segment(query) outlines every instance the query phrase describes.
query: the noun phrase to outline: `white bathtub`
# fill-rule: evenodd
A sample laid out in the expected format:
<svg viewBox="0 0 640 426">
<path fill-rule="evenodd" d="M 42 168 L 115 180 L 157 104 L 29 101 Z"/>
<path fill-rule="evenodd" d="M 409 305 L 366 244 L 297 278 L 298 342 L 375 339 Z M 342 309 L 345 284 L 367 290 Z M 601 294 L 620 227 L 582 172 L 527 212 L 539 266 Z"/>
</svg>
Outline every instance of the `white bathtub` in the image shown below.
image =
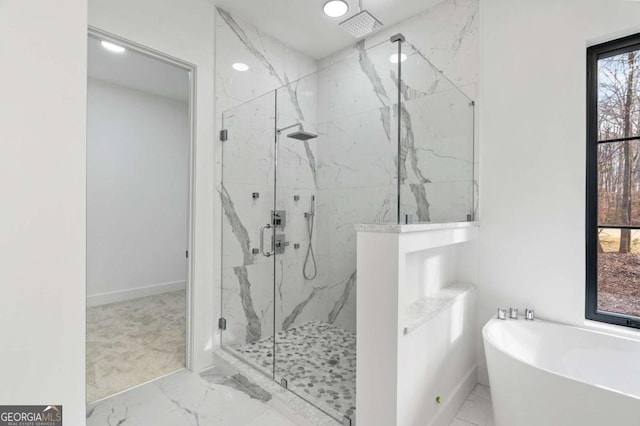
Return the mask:
<svg viewBox="0 0 640 426">
<path fill-rule="evenodd" d="M 640 341 L 540 320 L 533 321 L 492 319 L 483 328 L 484 344 L 488 367 L 496 426 L 640 426 Z"/>
</svg>

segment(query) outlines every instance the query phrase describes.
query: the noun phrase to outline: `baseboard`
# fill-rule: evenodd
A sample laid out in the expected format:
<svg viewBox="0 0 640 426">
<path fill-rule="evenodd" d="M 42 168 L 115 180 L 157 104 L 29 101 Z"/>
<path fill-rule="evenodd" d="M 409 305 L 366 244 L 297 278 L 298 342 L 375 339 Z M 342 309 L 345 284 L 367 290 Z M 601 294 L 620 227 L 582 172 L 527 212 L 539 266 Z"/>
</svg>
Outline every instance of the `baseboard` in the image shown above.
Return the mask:
<svg viewBox="0 0 640 426">
<path fill-rule="evenodd" d="M 474 365 L 468 372 L 460 383 L 459 383 L 450 396 L 439 410 L 434 420 L 431 424 L 431 426 L 448 426 L 452 422 L 461 406 L 462 406 L 477 384 L 477 365 Z"/>
<path fill-rule="evenodd" d="M 164 283 L 142 287 L 105 293 L 101 293 L 94 295 L 87 296 L 87 307 L 97 306 L 112 303 L 120 302 L 133 299 L 160 294 L 186 289 L 186 281 L 176 281 L 174 282 Z"/>
</svg>

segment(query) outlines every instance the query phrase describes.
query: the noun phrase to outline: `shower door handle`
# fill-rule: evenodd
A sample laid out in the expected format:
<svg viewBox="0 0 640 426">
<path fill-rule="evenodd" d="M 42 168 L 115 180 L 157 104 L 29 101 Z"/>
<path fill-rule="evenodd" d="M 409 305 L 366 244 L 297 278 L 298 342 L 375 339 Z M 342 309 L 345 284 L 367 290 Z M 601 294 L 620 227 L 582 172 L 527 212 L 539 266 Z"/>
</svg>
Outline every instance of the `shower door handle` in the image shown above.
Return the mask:
<svg viewBox="0 0 640 426">
<path fill-rule="evenodd" d="M 265 229 L 271 229 L 273 225 L 269 224 L 265 224 L 267 225 L 262 226 L 260 232 L 260 250 L 262 255 L 266 257 L 269 257 L 275 253 L 273 252 L 265 252 L 264 247 L 264 233 Z"/>
</svg>

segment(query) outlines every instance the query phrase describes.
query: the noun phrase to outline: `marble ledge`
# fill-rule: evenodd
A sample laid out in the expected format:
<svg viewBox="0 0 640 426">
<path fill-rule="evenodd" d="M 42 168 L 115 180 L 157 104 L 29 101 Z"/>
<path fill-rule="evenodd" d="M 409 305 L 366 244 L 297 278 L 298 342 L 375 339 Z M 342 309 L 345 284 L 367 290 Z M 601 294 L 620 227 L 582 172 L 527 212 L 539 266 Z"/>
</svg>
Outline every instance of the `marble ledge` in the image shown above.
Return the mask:
<svg viewBox="0 0 640 426">
<path fill-rule="evenodd" d="M 472 222 L 436 222 L 416 224 L 356 224 L 354 229 L 358 232 L 381 233 L 400 233 L 423 232 L 443 230 L 469 228 L 475 228 L 479 227 L 479 222 L 476 221 Z"/>
<path fill-rule="evenodd" d="M 439 313 L 453 305 L 454 303 L 475 290 L 475 286 L 471 284 L 461 283 L 454 283 L 441 289 L 436 293 L 430 296 L 424 297 L 412 303 L 405 308 L 403 317 L 401 319 L 403 327 L 403 334 L 407 335 L 439 314 Z"/>
</svg>

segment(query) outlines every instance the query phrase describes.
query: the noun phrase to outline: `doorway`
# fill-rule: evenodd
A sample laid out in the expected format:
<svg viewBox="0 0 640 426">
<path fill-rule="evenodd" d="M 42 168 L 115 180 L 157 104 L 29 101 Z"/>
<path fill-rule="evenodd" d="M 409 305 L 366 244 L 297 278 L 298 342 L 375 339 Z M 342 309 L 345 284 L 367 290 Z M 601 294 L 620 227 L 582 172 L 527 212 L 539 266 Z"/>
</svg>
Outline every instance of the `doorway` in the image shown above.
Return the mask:
<svg viewBox="0 0 640 426">
<path fill-rule="evenodd" d="M 192 243 L 193 131 L 195 66 L 96 29 L 90 29 L 88 38 L 87 109 L 87 312 L 87 402 L 91 403 L 190 366 Z"/>
</svg>

